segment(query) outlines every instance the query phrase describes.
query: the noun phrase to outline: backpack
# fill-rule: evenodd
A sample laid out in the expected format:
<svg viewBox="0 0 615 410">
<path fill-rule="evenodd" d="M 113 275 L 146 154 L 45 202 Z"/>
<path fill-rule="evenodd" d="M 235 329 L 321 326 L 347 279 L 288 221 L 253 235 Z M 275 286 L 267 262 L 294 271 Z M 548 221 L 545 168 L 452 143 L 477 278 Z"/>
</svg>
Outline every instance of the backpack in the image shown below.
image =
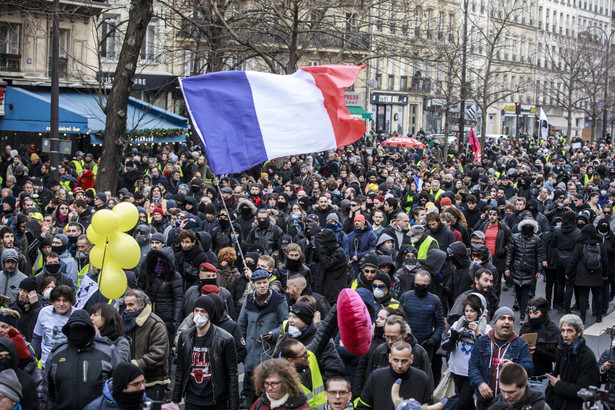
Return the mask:
<svg viewBox="0 0 615 410">
<path fill-rule="evenodd" d="M 601 261 L 601 256 L 599 244 L 595 243 L 596 244 L 584 244 L 583 252 L 584 256 L 585 264 L 589 274 L 594 274 L 599 272 L 602 270 Z"/>
</svg>

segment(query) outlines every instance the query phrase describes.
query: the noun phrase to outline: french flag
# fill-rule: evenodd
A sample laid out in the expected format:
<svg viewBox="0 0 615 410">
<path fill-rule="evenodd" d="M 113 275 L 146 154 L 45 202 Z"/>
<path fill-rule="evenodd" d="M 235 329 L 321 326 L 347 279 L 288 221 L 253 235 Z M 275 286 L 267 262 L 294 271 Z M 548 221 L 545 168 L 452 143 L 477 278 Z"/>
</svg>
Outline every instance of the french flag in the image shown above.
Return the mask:
<svg viewBox="0 0 615 410">
<path fill-rule="evenodd" d="M 285 156 L 330 150 L 353 143 L 365 134 L 365 125 L 362 120 L 353 119 L 345 106 L 344 89 L 354 84 L 363 66 L 341 65 L 305 66 L 292 75 L 279 75 L 249 71 L 234 71 L 218 72 L 180 79 L 180 85 L 194 126 L 200 137 L 205 148 L 210 167 L 214 173 L 221 174 L 241 172 L 268 160 Z"/>
</svg>

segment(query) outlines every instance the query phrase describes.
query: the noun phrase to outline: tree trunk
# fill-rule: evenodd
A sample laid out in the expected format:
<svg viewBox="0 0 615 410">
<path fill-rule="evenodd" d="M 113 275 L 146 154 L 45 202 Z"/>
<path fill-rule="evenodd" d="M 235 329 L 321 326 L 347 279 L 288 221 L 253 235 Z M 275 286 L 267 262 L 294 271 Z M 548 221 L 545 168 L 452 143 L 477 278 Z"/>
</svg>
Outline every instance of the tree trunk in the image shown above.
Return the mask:
<svg viewBox="0 0 615 410">
<path fill-rule="evenodd" d="M 113 193 L 116 191 L 123 147 L 126 141 L 125 137 L 128 101 L 142 45 L 148 25 L 153 15 L 153 0 L 131 0 L 131 8 L 129 14 L 129 20 L 123 44 L 120 53 L 111 90 L 107 99 L 105 110 L 106 118 L 102 152 L 96 184 L 96 190 L 101 191 L 107 190 Z"/>
</svg>

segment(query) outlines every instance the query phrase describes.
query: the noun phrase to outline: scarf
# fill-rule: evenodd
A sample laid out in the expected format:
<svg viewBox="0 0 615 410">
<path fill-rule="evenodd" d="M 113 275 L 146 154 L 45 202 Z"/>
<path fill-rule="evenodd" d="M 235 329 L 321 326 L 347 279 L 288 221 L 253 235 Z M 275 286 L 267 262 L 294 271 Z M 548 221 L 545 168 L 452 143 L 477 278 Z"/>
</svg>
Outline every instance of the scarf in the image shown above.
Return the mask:
<svg viewBox="0 0 615 410">
<path fill-rule="evenodd" d="M 131 313 L 124 311 L 121 316 L 125 323 L 125 331 L 128 332 L 132 330 L 136 325 L 136 320 L 142 311 L 143 310 L 139 310 Z"/>
<path fill-rule="evenodd" d="M 284 396 L 277 400 L 272 399 L 268 394 L 269 393 L 265 393 L 267 398 L 270 402 L 270 409 L 278 408 L 284 405 L 288 399 L 289 398 L 289 394 L 287 392 Z"/>
<path fill-rule="evenodd" d="M 559 348 L 563 356 L 566 356 L 568 359 L 571 353 L 572 354 L 576 355 L 577 354 L 577 350 L 580 343 L 581 339 L 576 340 L 573 344 L 569 345 L 564 344 L 561 340 L 558 344 L 558 348 Z"/>
<path fill-rule="evenodd" d="M 254 302 L 257 307 L 261 309 L 267 307 L 272 297 L 272 290 L 270 289 L 269 288 L 267 296 L 261 299 L 260 300 L 256 293 L 254 293 Z"/>
</svg>

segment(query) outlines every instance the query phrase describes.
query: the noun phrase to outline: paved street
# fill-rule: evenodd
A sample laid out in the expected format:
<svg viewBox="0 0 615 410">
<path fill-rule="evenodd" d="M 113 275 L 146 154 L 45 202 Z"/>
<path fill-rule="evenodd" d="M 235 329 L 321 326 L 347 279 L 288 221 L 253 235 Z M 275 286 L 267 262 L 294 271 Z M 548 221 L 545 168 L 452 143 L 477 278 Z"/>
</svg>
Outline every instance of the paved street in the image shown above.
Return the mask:
<svg viewBox="0 0 615 410">
<path fill-rule="evenodd" d="M 597 360 L 602 352 L 610 346 L 610 335 L 605 333 L 605 329 L 615 326 L 615 315 L 614 304 L 610 303 L 608 315 L 603 317 L 602 323 L 595 323 L 595 319 L 588 309 L 585 329 L 585 333 L 587 344 L 595 352 Z M 514 302 L 512 288 L 507 291 L 503 291 L 501 297 L 500 306 L 508 306 L 512 308 Z M 545 282 L 541 279 L 539 279 L 536 292 L 537 296 L 545 297 Z M 558 325 L 562 315 L 558 314 L 556 310 L 551 310 L 549 313 L 552 320 Z M 519 320 L 519 312 L 515 312 L 515 328 L 518 332 L 521 326 L 518 324 Z M 578 311 L 573 310 L 572 314 L 578 314 Z"/>
</svg>

